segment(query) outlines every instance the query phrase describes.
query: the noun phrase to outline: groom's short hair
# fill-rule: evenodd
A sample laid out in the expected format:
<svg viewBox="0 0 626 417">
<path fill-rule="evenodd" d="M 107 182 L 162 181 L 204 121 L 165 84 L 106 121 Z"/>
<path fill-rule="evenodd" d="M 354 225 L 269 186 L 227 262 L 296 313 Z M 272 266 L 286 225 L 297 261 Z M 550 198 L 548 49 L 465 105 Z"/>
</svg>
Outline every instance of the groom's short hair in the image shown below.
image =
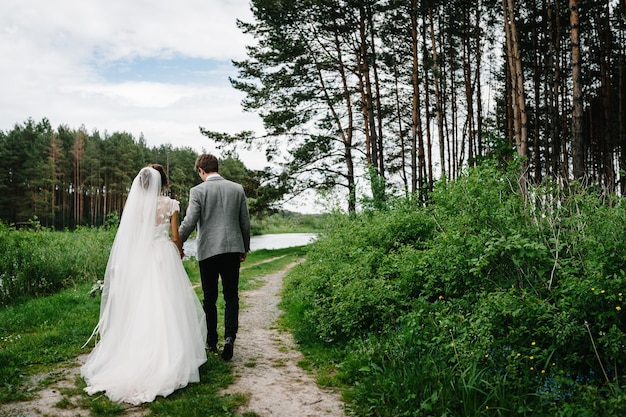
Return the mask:
<svg viewBox="0 0 626 417">
<path fill-rule="evenodd" d="M 214 155 L 210 154 L 202 154 L 197 157 L 195 164 L 195 169 L 197 170 L 201 168 L 207 173 L 215 172 L 219 172 L 219 166 L 218 159 Z"/>
</svg>

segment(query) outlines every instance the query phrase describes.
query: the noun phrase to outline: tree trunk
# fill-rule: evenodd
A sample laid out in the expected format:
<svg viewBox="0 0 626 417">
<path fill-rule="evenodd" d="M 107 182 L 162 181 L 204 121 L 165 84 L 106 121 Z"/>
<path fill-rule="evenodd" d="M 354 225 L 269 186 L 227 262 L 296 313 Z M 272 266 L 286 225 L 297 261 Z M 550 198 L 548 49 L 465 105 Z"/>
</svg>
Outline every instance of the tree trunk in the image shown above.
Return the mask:
<svg viewBox="0 0 626 417">
<path fill-rule="evenodd" d="M 472 37 L 471 33 L 465 33 L 462 37 L 462 63 L 465 99 L 467 107 L 463 131 L 468 143 L 468 163 L 470 166 L 475 165 L 475 159 L 476 147 L 474 123 L 474 101 L 472 61 L 474 57 L 471 46 Z M 469 11 L 466 11 L 463 16 L 464 21 L 463 27 L 466 32 L 471 29 Z"/>
<path fill-rule="evenodd" d="M 399 81 L 399 77 L 396 58 L 394 57 L 393 63 L 394 79 L 394 95 L 396 114 L 396 119 L 398 126 L 398 136 L 400 144 L 400 154 L 401 162 L 400 173 L 404 187 L 405 195 L 408 196 L 409 191 L 409 187 L 407 175 L 407 170 L 405 150 L 406 149 L 405 140 L 403 129 L 401 105 L 400 102 Z"/>
<path fill-rule="evenodd" d="M 581 73 L 581 64 L 579 24 L 578 0 L 569 0 L 571 35 L 572 79 L 572 89 L 573 93 L 572 102 L 572 144 L 573 174 L 575 179 L 584 181 L 585 173 L 585 161 L 582 126 L 583 124 L 583 103 Z"/>
<path fill-rule="evenodd" d="M 380 81 L 378 71 L 378 67 L 376 58 L 377 54 L 374 23 L 373 18 L 373 13 L 371 9 L 371 5 L 368 3 L 366 7 L 367 13 L 367 18 L 369 30 L 372 55 L 372 61 L 371 65 L 374 78 L 374 107 L 376 120 L 378 145 L 377 148 L 379 153 L 378 158 L 379 163 L 378 172 L 381 177 L 385 177 L 385 166 L 383 136 L 383 118 L 381 100 L 381 96 Z"/>
<path fill-rule="evenodd" d="M 527 117 L 525 105 L 524 80 L 516 25 L 515 21 L 514 4 L 514 0 L 503 0 L 507 54 L 511 75 L 513 98 L 513 112 L 514 118 L 515 140 L 518 156 L 528 157 L 527 130 Z"/>
<path fill-rule="evenodd" d="M 377 134 L 374 115 L 369 63 L 366 28 L 366 20 L 364 7 L 359 7 L 359 23 L 358 27 L 359 35 L 359 40 L 358 47 L 356 51 L 357 71 L 363 116 L 365 138 L 366 142 L 366 156 L 368 165 L 378 168 L 378 145 Z"/>
<path fill-rule="evenodd" d="M 483 124 L 482 91 L 482 79 L 481 75 L 483 51 L 483 40 L 479 37 L 481 20 L 480 19 L 480 8 L 476 6 L 475 29 L 476 36 L 475 57 L 476 63 L 474 76 L 476 81 L 476 107 L 477 121 L 476 126 L 478 146 L 478 155 L 481 156 L 484 154 L 483 143 L 482 136 L 483 138 L 483 129 L 482 122 Z"/>
<path fill-rule="evenodd" d="M 420 134 L 419 129 L 421 125 L 420 108 L 419 98 L 420 92 L 418 72 L 419 70 L 419 59 L 417 17 L 417 0 L 411 0 L 411 42 L 412 64 L 411 78 L 412 88 L 411 119 L 412 122 L 411 127 L 411 193 L 416 194 L 418 189 L 418 184 L 421 180 L 421 177 L 418 177 L 418 150 L 417 139 Z"/>
<path fill-rule="evenodd" d="M 426 155 L 425 159 L 426 165 L 424 168 L 424 174 L 428 179 L 428 190 L 432 192 L 434 183 L 433 180 L 433 156 L 431 127 L 430 105 L 430 88 L 431 86 L 429 74 L 425 70 L 423 74 L 424 91 L 425 123 Z M 425 22 L 427 19 L 425 14 L 422 14 L 422 30 L 423 54 L 422 61 L 425 63 L 427 51 L 426 46 L 428 43 L 427 26 Z M 420 136 L 420 145 L 423 149 L 423 141 L 422 124 L 420 118 L 419 122 Z"/>
<path fill-rule="evenodd" d="M 79 131 L 75 136 L 73 148 L 74 168 L 73 185 L 74 222 L 73 227 L 80 225 L 82 221 L 82 192 L 81 185 L 83 180 L 82 177 L 82 161 L 84 154 L 85 136 L 83 132 Z"/>
<path fill-rule="evenodd" d="M 446 176 L 446 165 L 445 152 L 446 146 L 445 142 L 443 112 L 442 104 L 443 100 L 440 88 L 441 83 L 439 73 L 438 54 L 435 36 L 433 14 L 432 8 L 428 9 L 432 53 L 433 65 L 432 74 L 433 72 L 433 81 L 435 92 L 435 104 L 437 120 L 439 143 L 441 174 L 442 176 Z"/>
</svg>

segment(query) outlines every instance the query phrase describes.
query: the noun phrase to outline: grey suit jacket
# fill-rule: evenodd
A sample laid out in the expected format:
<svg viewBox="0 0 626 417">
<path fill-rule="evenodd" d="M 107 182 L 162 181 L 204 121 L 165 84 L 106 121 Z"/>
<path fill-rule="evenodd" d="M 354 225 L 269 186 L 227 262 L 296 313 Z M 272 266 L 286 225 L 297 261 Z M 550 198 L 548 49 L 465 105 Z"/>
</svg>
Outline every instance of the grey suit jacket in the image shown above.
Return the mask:
<svg viewBox="0 0 626 417">
<path fill-rule="evenodd" d="M 250 222 L 245 193 L 241 185 L 225 179 L 218 175 L 211 175 L 204 182 L 190 189 L 189 204 L 183 221 L 179 229 L 179 233 L 184 243 L 197 225 L 198 230 L 197 237 L 197 257 L 198 261 L 223 253 L 244 253 L 250 251 Z"/>
</svg>

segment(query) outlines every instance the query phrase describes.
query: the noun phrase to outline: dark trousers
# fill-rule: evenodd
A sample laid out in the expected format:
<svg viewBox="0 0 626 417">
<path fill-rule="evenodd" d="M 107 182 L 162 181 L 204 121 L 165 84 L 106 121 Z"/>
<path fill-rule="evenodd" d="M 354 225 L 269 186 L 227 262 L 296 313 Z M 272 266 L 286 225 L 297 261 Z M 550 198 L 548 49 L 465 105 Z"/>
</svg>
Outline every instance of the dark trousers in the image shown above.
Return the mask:
<svg viewBox="0 0 626 417">
<path fill-rule="evenodd" d="M 218 296 L 218 279 L 221 275 L 223 297 L 225 302 L 225 314 L 224 316 L 225 338 L 231 337 L 234 342 L 238 329 L 238 322 L 239 302 L 238 291 L 240 264 L 240 253 L 226 253 L 218 255 L 199 261 L 199 266 L 204 297 L 203 306 L 206 315 L 207 327 L 207 343 L 210 347 L 216 345 L 218 341 L 217 326 L 217 308 L 216 303 Z"/>
</svg>

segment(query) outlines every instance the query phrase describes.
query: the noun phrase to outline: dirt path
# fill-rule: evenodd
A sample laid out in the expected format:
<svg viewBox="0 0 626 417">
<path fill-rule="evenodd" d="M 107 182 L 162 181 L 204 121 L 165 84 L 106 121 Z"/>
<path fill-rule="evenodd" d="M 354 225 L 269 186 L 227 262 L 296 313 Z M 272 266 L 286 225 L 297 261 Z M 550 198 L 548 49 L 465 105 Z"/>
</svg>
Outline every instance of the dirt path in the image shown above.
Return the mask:
<svg viewBox="0 0 626 417">
<path fill-rule="evenodd" d="M 275 323 L 280 314 L 278 307 L 280 299 L 279 295 L 282 285 L 282 279 L 286 271 L 264 276 L 265 284 L 257 290 L 249 291 L 242 294 L 242 310 L 240 314 L 240 328 L 235 346 L 235 354 L 232 360 L 237 381 L 224 392 L 231 393 L 245 393 L 249 395 L 249 404 L 239 412 L 254 412 L 261 417 L 320 417 L 325 416 L 340 417 L 345 416 L 342 410 L 342 404 L 337 394 L 320 389 L 312 377 L 296 365 L 304 358 L 296 348 L 291 334 L 278 329 Z"/>
<path fill-rule="evenodd" d="M 290 333 L 279 330 L 275 323 L 280 314 L 278 307 L 283 277 L 292 265 L 285 270 L 262 278 L 264 282 L 258 290 L 241 292 L 240 328 L 232 361 L 235 381 L 224 393 L 243 393 L 249 396 L 249 404 L 243 409 L 238 410 L 239 414 L 253 411 L 257 417 L 345 417 L 339 395 L 319 388 L 312 376 L 296 365 L 304 358 L 297 349 Z M 36 398 L 31 401 L 0 405 L 0 417 L 89 417 L 89 411 L 72 407 L 63 410 L 63 403 L 76 403 L 71 391 L 76 389 L 75 384 L 79 369 L 88 355 L 81 355 L 74 361 L 49 374 L 36 376 L 32 385 L 45 378 L 53 378 L 55 382 L 37 393 Z M 127 417 L 140 417 L 149 411 L 129 406 L 122 416 Z"/>
</svg>

